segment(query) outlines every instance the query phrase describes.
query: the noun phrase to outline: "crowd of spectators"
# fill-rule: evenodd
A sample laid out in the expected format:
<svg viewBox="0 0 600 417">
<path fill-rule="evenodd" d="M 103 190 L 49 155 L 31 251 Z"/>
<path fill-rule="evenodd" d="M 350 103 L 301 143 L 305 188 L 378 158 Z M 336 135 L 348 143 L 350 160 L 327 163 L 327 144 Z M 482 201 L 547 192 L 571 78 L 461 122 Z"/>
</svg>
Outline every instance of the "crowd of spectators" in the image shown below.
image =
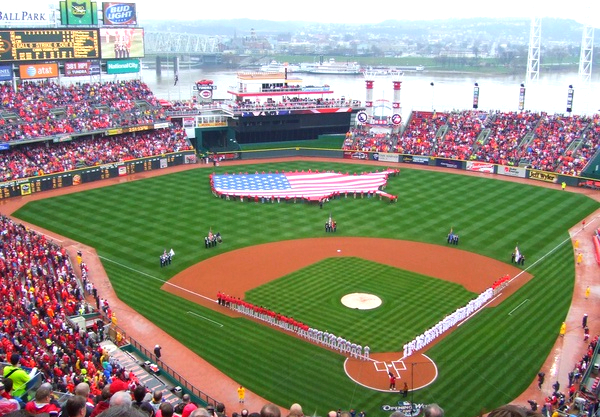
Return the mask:
<svg viewBox="0 0 600 417">
<path fill-rule="evenodd" d="M 544 113 L 522 112 L 485 112 L 473 110 L 446 113 L 414 111 L 401 136 L 393 132 L 382 133 L 381 129 L 371 130 L 362 126 L 349 130 L 342 146 L 343 150 L 367 152 L 392 152 L 404 154 L 447 158 L 470 161 L 479 161 L 511 166 L 521 166 L 569 175 L 579 175 L 597 151 L 600 144 L 600 115 L 587 116 L 571 115 L 549 115 Z"/>
<path fill-rule="evenodd" d="M 74 169 L 112 163 L 192 149 L 187 139 L 183 129 L 167 128 L 143 133 L 138 132 L 111 136 L 96 137 L 65 142 L 53 143 L 38 143 L 26 144 L 4 151 L 0 152 L 0 181 L 6 181 L 72 170 Z"/>
<path fill-rule="evenodd" d="M 518 164 L 518 157 L 517 153 L 520 145 L 527 133 L 533 130 L 534 126 L 539 122 L 540 116 L 538 113 L 526 112 L 494 112 L 486 121 L 486 128 L 490 130 L 486 140 L 477 141 L 470 159 L 485 162 L 511 166 Z"/>
<path fill-rule="evenodd" d="M 0 137 L 0 141 L 19 141 L 34 138 L 95 131 L 110 128 L 165 121 L 164 111 L 147 85 L 138 80 L 64 85 L 53 82 L 20 82 L 16 89 L 9 83 L 0 83 Z"/>
<path fill-rule="evenodd" d="M 10 362 L 12 366 L 28 369 L 37 368 L 44 381 L 51 382 L 56 390 L 67 392 L 70 385 L 85 381 L 94 387 L 99 387 L 102 371 L 103 352 L 94 336 L 86 331 L 82 331 L 68 322 L 67 317 L 91 311 L 91 307 L 85 302 L 85 295 L 64 248 L 47 239 L 44 235 L 35 232 L 0 214 L 0 298 L 2 319 L 0 326 L 0 362 Z M 21 380 L 15 380 L 14 391 L 21 395 L 25 387 L 16 385 Z M 5 368 L 4 377 L 9 373 Z"/>
</svg>

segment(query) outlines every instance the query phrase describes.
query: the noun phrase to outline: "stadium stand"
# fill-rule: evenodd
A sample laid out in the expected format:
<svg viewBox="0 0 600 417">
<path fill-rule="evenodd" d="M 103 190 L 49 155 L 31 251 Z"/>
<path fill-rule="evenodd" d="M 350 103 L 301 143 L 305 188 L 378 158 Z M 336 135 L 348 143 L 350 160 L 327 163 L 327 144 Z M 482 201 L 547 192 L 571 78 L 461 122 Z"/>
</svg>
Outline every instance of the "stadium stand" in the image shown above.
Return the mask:
<svg viewBox="0 0 600 417">
<path fill-rule="evenodd" d="M 20 83 L 16 89 L 9 83 L 0 83 L 0 141 L 11 142 L 28 140 L 34 138 L 48 137 L 56 135 L 91 132 L 103 129 L 148 123 L 165 120 L 164 110 L 146 84 L 137 80 L 108 83 L 78 84 L 65 86 L 52 82 L 43 83 L 27 82 Z"/>
</svg>

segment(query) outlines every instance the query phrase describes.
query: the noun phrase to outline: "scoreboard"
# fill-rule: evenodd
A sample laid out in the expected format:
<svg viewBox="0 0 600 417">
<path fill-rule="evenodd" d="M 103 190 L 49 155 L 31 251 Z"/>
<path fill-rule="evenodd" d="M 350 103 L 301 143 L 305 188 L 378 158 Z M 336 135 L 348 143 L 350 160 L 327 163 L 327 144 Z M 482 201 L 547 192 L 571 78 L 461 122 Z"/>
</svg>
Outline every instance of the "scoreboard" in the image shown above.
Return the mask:
<svg viewBox="0 0 600 417">
<path fill-rule="evenodd" d="M 17 29 L 15 30 L 0 30 L 0 62 L 61 60 L 74 59 L 100 59 L 99 38 L 99 33 L 97 29 Z"/>
</svg>

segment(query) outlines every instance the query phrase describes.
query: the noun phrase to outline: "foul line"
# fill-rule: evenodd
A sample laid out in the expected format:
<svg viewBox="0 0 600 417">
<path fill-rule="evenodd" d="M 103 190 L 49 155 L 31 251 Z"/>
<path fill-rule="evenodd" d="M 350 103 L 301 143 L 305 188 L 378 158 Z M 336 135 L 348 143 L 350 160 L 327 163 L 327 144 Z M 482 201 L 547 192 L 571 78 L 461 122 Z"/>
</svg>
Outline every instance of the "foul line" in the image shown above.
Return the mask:
<svg viewBox="0 0 600 417">
<path fill-rule="evenodd" d="M 187 311 L 187 314 L 190 314 L 205 320 L 215 324 L 219 326 L 219 327 L 223 327 L 224 325 L 220 323 L 206 317 L 198 314 L 191 311 Z"/>
<path fill-rule="evenodd" d="M 509 315 L 513 315 L 511 314 L 519 308 L 526 303 L 530 301 L 529 299 L 525 299 L 525 300 L 512 310 L 507 314 Z"/>
<path fill-rule="evenodd" d="M 156 277 L 144 272 L 130 267 L 121 263 L 105 257 L 98 255 L 100 259 L 110 262 L 132 271 L 148 277 L 162 283 L 193 295 L 204 299 L 210 301 L 216 302 L 216 300 L 198 293 L 192 291 L 188 289 L 171 283 L 163 279 Z"/>
</svg>

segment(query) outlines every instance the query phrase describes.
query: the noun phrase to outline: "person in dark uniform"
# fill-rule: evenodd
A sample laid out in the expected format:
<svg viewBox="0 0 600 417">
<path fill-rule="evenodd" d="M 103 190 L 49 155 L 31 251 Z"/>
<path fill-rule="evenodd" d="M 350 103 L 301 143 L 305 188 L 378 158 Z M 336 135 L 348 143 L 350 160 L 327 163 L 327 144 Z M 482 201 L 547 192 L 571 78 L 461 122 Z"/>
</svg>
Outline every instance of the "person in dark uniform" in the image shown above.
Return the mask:
<svg viewBox="0 0 600 417">
<path fill-rule="evenodd" d="M 161 355 L 161 349 L 160 345 L 156 344 L 154 348 L 154 353 L 157 359 L 160 359 Z"/>
</svg>

